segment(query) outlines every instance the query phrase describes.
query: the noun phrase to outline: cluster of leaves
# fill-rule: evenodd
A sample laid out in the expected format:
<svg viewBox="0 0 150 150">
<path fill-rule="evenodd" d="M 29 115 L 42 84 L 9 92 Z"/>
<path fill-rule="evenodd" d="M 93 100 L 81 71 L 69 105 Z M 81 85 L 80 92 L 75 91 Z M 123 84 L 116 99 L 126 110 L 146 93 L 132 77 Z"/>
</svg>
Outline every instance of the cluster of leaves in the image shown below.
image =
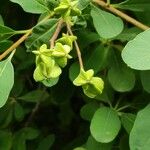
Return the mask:
<svg viewBox="0 0 150 150">
<path fill-rule="evenodd" d="M 0 61 L 0 149 L 5 150 L 47 150 L 51 149 L 70 150 L 114 150 L 118 149 L 123 150 L 149 150 L 150 144 L 150 116 L 150 107 L 149 103 L 150 95 L 150 30 L 143 31 L 134 26 L 132 26 L 117 16 L 97 5 L 96 0 L 15 0 L 5 1 L 4 5 L 0 7 L 0 38 L 0 53 L 2 53 L 13 44 L 20 34 L 27 34 L 33 32 L 26 39 L 24 44 L 16 46 L 8 57 Z M 150 4 L 149 0 L 118 0 L 110 6 L 124 11 L 139 20 L 145 24 L 150 25 L 149 13 Z M 61 19 L 65 24 L 61 26 L 61 30 L 56 41 L 50 41 L 57 31 L 58 25 Z M 12 29 L 12 25 L 16 29 L 17 24 L 21 27 L 28 26 L 27 19 L 33 28 L 29 30 L 18 30 Z M 17 15 L 19 15 L 18 11 L 24 15 L 25 22 L 21 25 Z M 9 6 L 12 5 L 16 13 L 15 18 L 11 17 L 12 11 Z M 72 33 L 67 27 L 68 23 L 72 28 Z M 82 54 L 82 59 L 79 53 L 79 47 Z M 5 12 L 7 8 L 11 12 Z M 79 88 L 76 86 L 81 86 L 83 91 Z M 83 67 L 80 61 L 83 60 Z"/>
</svg>

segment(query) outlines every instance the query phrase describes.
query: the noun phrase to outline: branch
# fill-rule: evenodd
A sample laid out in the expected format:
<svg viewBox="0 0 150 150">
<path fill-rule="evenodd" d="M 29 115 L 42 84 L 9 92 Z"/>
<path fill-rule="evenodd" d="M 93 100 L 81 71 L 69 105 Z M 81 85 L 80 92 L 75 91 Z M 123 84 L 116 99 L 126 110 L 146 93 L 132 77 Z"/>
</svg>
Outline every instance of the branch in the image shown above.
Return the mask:
<svg viewBox="0 0 150 150">
<path fill-rule="evenodd" d="M 141 29 L 144 30 L 150 29 L 148 28 L 150 27 L 145 25 L 133 18 L 124 13 L 110 5 L 109 5 L 103 1 L 101 0 L 93 0 L 93 2 L 94 2 L 102 7 L 115 14 L 122 18 L 128 22 L 129 22 L 135 26 L 136 26 Z"/>
<path fill-rule="evenodd" d="M 6 57 L 6 56 L 20 45 L 32 32 L 32 29 L 31 29 L 24 35 L 16 42 L 4 52 L 0 55 L 0 60 L 1 60 Z"/>
<path fill-rule="evenodd" d="M 61 30 L 63 22 L 64 22 L 63 19 L 60 19 L 57 25 L 56 31 L 54 33 L 51 39 L 50 40 L 50 48 L 54 48 L 55 42 L 55 41 L 57 38 Z"/>
<path fill-rule="evenodd" d="M 26 123 L 25 122 L 25 127 L 29 126 L 29 125 L 32 121 L 34 117 L 35 116 L 37 111 L 38 111 L 40 104 L 41 103 L 37 102 L 30 115 Z"/>
<path fill-rule="evenodd" d="M 4 58 L 11 52 L 18 47 L 21 43 L 25 41 L 30 34 L 32 33 L 33 29 L 32 27 L 31 29 L 30 29 L 25 33 L 27 34 L 25 34 L 17 41 L 10 47 L 4 52 L 0 55 L 0 61 Z M 42 20 L 38 23 L 38 24 L 43 22 L 53 16 L 55 14 L 51 14 L 47 16 Z"/>
<path fill-rule="evenodd" d="M 74 41 L 75 46 L 77 54 L 79 60 L 80 68 L 84 69 L 82 68 L 84 68 L 82 59 L 81 54 L 80 48 L 79 47 L 77 41 Z M 69 24 L 67 22 L 66 25 L 67 23 L 67 28 L 70 35 L 74 36 L 74 35 Z"/>
</svg>

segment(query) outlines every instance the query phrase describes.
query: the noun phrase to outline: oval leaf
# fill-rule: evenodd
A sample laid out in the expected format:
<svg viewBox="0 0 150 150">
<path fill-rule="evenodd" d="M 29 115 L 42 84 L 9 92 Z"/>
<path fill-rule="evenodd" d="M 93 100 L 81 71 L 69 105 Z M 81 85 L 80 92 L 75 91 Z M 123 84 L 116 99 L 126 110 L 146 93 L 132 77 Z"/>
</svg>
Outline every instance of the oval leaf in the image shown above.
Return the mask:
<svg viewBox="0 0 150 150">
<path fill-rule="evenodd" d="M 114 37 L 120 34 L 122 31 L 124 27 L 123 22 L 120 18 L 115 16 L 112 14 L 102 10 L 101 9 L 96 7 L 93 4 L 92 6 L 91 15 L 93 19 L 93 21 L 95 28 L 98 33 L 102 38 L 109 39 Z"/>
<path fill-rule="evenodd" d="M 148 30 L 147 30 L 141 33 L 135 37 L 132 41 L 128 42 L 124 49 L 123 49 L 122 53 L 122 57 L 125 63 L 130 67 L 134 69 L 141 70 L 150 70 L 150 41 L 149 43 L 150 39 L 150 29 Z"/>
<path fill-rule="evenodd" d="M 13 55 L 13 52 L 7 59 L 1 62 L 0 63 L 0 107 L 4 106 L 7 100 L 9 95 L 14 83 L 14 69 L 11 62 L 11 59 Z"/>
<path fill-rule="evenodd" d="M 27 12 L 32 13 L 38 14 L 43 13 L 49 10 L 48 9 L 48 8 L 40 3 L 40 2 L 37 1 L 39 0 L 10 0 L 11 2 L 19 4 L 23 9 L 23 10 Z"/>
<path fill-rule="evenodd" d="M 105 107 L 101 107 L 103 108 L 98 109 L 95 113 L 93 117 L 91 122 L 90 129 L 92 135 L 96 140 L 97 141 L 103 143 L 108 143 L 114 140 L 118 133 L 120 129 L 121 125 L 121 123 L 119 119 L 118 115 L 116 111 L 110 108 Z"/>
<path fill-rule="evenodd" d="M 150 114 L 149 116 L 150 112 L 150 105 L 148 105 L 148 106 L 139 112 L 138 113 L 132 129 L 130 135 L 129 144 L 130 142 L 130 150 L 149 150 L 150 148 Z"/>
</svg>

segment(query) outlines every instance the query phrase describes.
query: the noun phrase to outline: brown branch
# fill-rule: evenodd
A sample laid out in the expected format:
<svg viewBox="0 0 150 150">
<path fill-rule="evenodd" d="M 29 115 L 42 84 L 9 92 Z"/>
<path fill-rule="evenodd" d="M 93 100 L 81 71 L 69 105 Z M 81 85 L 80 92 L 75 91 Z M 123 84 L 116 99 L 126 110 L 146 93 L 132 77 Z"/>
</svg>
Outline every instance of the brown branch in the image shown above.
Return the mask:
<svg viewBox="0 0 150 150">
<path fill-rule="evenodd" d="M 119 10 L 110 5 L 109 5 L 105 2 L 101 0 L 93 0 L 93 2 L 94 2 L 102 7 L 115 14 L 122 18 L 128 22 L 139 28 L 143 30 L 145 30 L 149 29 L 149 26 L 147 26 L 143 24 L 135 19 L 131 17 Z"/>
<path fill-rule="evenodd" d="M 33 29 L 34 28 L 32 28 L 28 30 L 26 34 L 25 34 L 17 41 L 10 47 L 4 52 L 0 55 L 0 61 L 4 58 L 11 52 L 18 47 L 21 43 L 25 41 L 30 34 L 32 33 Z M 43 22 L 53 16 L 54 14 L 53 13 L 47 16 L 42 20 L 38 23 L 38 24 Z"/>
<path fill-rule="evenodd" d="M 55 42 L 55 41 L 57 38 L 61 30 L 62 26 L 63 22 L 64 23 L 63 19 L 60 19 L 57 25 L 56 31 L 54 33 L 51 39 L 50 40 L 50 48 L 54 48 Z"/>
<path fill-rule="evenodd" d="M 77 41 L 74 41 L 75 46 L 77 54 L 79 60 L 80 68 L 84 69 L 82 58 L 80 49 L 78 45 Z M 70 35 L 74 36 L 74 35 L 69 24 L 67 22 L 67 28 Z"/>
<path fill-rule="evenodd" d="M 32 29 L 31 29 L 25 34 L 16 42 L 4 52 L 0 55 L 0 60 L 1 60 L 6 57 L 6 56 L 20 45 L 32 32 Z"/>
</svg>

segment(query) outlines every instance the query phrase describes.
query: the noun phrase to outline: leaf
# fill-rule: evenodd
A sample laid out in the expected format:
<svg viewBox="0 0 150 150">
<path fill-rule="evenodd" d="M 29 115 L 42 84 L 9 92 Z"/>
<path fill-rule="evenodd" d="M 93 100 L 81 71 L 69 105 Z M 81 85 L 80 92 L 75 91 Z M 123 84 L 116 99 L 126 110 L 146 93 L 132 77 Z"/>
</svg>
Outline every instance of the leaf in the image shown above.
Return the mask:
<svg viewBox="0 0 150 150">
<path fill-rule="evenodd" d="M 149 43 L 150 37 L 150 31 L 149 29 L 137 35 L 132 41 L 128 42 L 126 46 L 124 48 L 122 52 L 122 57 L 125 63 L 130 67 L 134 69 L 141 70 L 150 70 L 150 41 Z"/>
<path fill-rule="evenodd" d="M 108 143 L 114 140 L 118 133 L 120 129 L 121 125 L 121 123 L 119 119 L 118 115 L 116 111 L 110 108 L 104 107 L 100 108 L 95 112 L 95 113 L 93 117 L 91 122 L 90 129 L 92 135 L 96 140 L 97 141 L 103 143 Z"/>
<path fill-rule="evenodd" d="M 5 150 L 11 150 L 12 140 L 12 134 L 10 132 L 4 131 L 0 131 L 0 149 Z"/>
<path fill-rule="evenodd" d="M 39 130 L 29 127 L 26 127 L 20 130 L 20 131 L 24 136 L 26 140 L 32 140 L 38 137 L 39 133 L 40 133 Z"/>
<path fill-rule="evenodd" d="M 39 131 L 33 128 L 27 127 L 25 128 L 23 128 L 15 133 L 13 139 L 13 150 L 26 150 L 26 140 L 33 140 L 33 139 L 37 138 L 38 134 L 39 136 Z"/>
<path fill-rule="evenodd" d="M 111 51 L 110 47 L 106 46 L 108 47 L 104 47 L 103 45 L 99 45 L 93 50 L 92 51 L 92 52 L 89 57 L 84 59 L 85 64 L 85 68 L 88 69 L 92 68 L 93 69 L 95 74 L 96 74 L 103 69 L 104 69 L 108 61 L 108 57 Z"/>
<path fill-rule="evenodd" d="M 86 47 L 92 43 L 100 40 L 100 37 L 97 33 L 86 30 L 82 30 L 84 29 L 80 30 L 78 30 L 80 31 L 76 33 L 78 38 L 79 44 L 82 49 L 86 48 Z"/>
<path fill-rule="evenodd" d="M 48 98 L 49 94 L 45 91 L 41 90 L 35 90 L 33 91 L 32 91 L 18 98 L 19 99 L 27 102 L 31 102 L 35 103 L 41 101 L 43 101 Z"/>
<path fill-rule="evenodd" d="M 149 135 L 150 131 L 150 105 L 149 105 L 143 109 L 144 110 L 139 111 L 135 120 L 134 125 L 131 131 L 129 140 L 130 146 L 130 150 L 149 150 L 150 146 L 150 133 Z"/>
<path fill-rule="evenodd" d="M 111 68 L 108 73 L 109 82 L 110 82 L 112 86 L 115 90 L 120 92 L 124 92 L 132 90 L 135 84 L 135 76 L 133 72 L 131 71 L 133 70 L 131 70 L 125 66 L 120 67 L 120 68 L 114 66 L 112 67 Z"/>
<path fill-rule="evenodd" d="M 49 40 L 52 36 L 55 31 L 57 25 L 57 21 L 59 20 L 55 19 L 50 19 L 48 20 L 43 22 L 38 24 L 38 25 L 35 26 L 31 35 L 26 41 L 26 46 L 28 49 L 28 50 L 32 51 L 30 50 L 35 50 L 39 49 L 40 46 L 47 43 L 48 45 L 49 41 Z"/>
<path fill-rule="evenodd" d="M 91 121 L 91 119 L 92 119 L 95 112 L 99 107 L 99 105 L 98 104 L 94 102 L 91 102 L 85 105 L 81 108 L 80 113 L 81 116 L 84 120 Z"/>
<path fill-rule="evenodd" d="M 15 34 L 17 34 L 15 33 L 17 32 L 12 29 L 6 26 L 2 25 L 0 25 L 0 41 L 5 40 L 9 38 Z"/>
<path fill-rule="evenodd" d="M 14 71 L 11 61 L 12 55 L 13 57 L 14 52 L 12 52 L 10 56 L 5 60 L 0 62 L 0 107 L 3 107 L 5 104 L 7 100 L 9 95 L 14 83 Z"/>
<path fill-rule="evenodd" d="M 79 75 L 80 71 L 80 67 L 78 62 L 74 62 L 76 63 L 73 63 L 69 69 L 69 77 L 72 82 L 73 82 L 78 75 Z"/>
<path fill-rule="evenodd" d="M 10 0 L 11 2 L 19 4 L 23 9 L 23 10 L 27 12 L 32 13 L 38 14 L 43 13 L 49 10 L 48 9 L 47 7 L 43 5 L 39 2 L 36 0 Z"/>
<path fill-rule="evenodd" d="M 14 115 L 17 121 L 22 121 L 25 115 L 23 107 L 18 103 L 16 102 L 14 106 Z"/>
<path fill-rule="evenodd" d="M 116 6 L 118 8 L 125 9 L 133 11 L 141 11 L 139 12 L 144 11 L 150 11 L 149 7 L 150 9 L 150 1 L 148 0 L 127 0 L 118 4 L 113 5 Z"/>
<path fill-rule="evenodd" d="M 86 149 L 89 150 L 111 150 L 112 148 L 112 143 L 109 143 L 105 144 L 107 143 L 103 143 L 97 142 L 91 135 L 88 139 L 88 141 L 86 143 Z"/>
<path fill-rule="evenodd" d="M 122 92 L 126 92 L 132 90 L 135 84 L 135 76 L 132 70 L 125 65 L 120 59 L 120 56 L 114 54 L 113 57 L 114 55 L 113 63 L 112 61 L 111 67 L 108 72 L 108 77 L 109 81 L 114 89 L 117 91 Z"/>
<path fill-rule="evenodd" d="M 149 70 L 147 71 L 143 71 L 140 73 L 142 85 L 143 85 L 144 90 L 148 92 L 149 94 L 150 92 L 150 71 Z"/>
<path fill-rule="evenodd" d="M 52 134 L 49 135 L 43 139 L 42 140 L 39 144 L 37 150 L 49 150 L 53 144 L 55 140 L 55 136 Z"/>
<path fill-rule="evenodd" d="M 121 40 L 123 42 L 129 41 L 134 39 L 138 34 L 142 32 L 142 30 L 138 28 L 134 27 L 130 28 L 128 28 L 124 29 L 122 33 L 115 37 L 114 40 Z"/>
<path fill-rule="evenodd" d="M 119 18 L 110 13 L 104 11 L 99 8 L 98 8 L 93 5 L 92 4 L 91 17 L 92 15 L 94 25 L 96 30 L 101 37 L 105 39 L 109 39 L 114 37 L 118 35 L 122 32 L 123 28 L 124 28 L 123 21 Z"/>
<path fill-rule="evenodd" d="M 10 47 L 13 43 L 12 41 L 8 40 L 4 40 L 0 42 L 0 53 L 4 52 L 4 51 Z"/>
<path fill-rule="evenodd" d="M 78 0 L 78 7 L 81 11 L 82 10 L 84 9 L 90 4 L 91 0 Z"/>
<path fill-rule="evenodd" d="M 74 149 L 72 150 L 86 150 L 86 149 L 82 147 L 79 147 Z"/>
<path fill-rule="evenodd" d="M 4 22 L 2 16 L 0 14 L 0 25 L 4 25 Z"/>
<path fill-rule="evenodd" d="M 130 132 L 133 126 L 136 116 L 136 115 L 129 113 L 123 113 L 121 116 L 121 121 L 123 126 L 127 132 L 129 135 L 130 133 Z"/>
</svg>

